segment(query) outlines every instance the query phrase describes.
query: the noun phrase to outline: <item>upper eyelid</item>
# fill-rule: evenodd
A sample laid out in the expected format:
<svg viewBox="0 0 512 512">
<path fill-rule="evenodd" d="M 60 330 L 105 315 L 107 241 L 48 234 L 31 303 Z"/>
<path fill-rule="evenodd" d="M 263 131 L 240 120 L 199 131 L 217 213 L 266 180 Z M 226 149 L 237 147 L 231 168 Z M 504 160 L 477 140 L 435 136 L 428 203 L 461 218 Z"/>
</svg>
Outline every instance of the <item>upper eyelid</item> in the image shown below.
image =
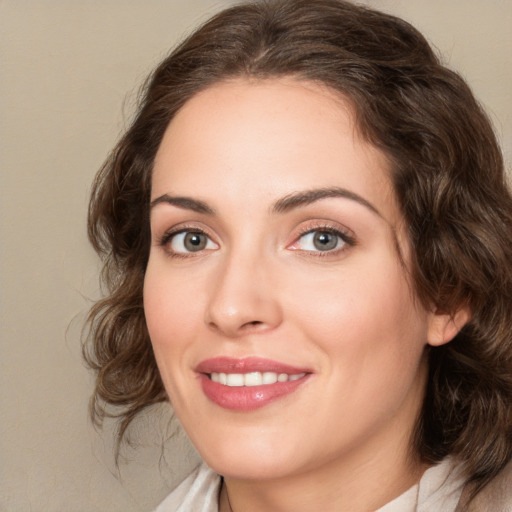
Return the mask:
<svg viewBox="0 0 512 512">
<path fill-rule="evenodd" d="M 337 221 L 322 219 L 309 219 L 311 220 L 301 222 L 292 232 L 291 241 L 286 243 L 287 247 L 290 243 L 294 243 L 301 237 L 309 233 L 317 231 L 326 231 L 341 235 L 344 240 L 354 245 L 356 244 L 356 238 L 355 233 L 351 229 Z M 193 232 L 202 233 L 218 245 L 220 243 L 217 236 L 215 236 L 209 228 L 202 223 L 190 222 L 192 223 L 182 222 L 166 229 L 160 234 L 155 233 L 155 238 L 158 245 L 162 245 L 170 240 L 175 235 L 185 232 Z"/>
<path fill-rule="evenodd" d="M 165 230 L 161 235 L 157 235 L 156 239 L 158 244 L 159 245 L 163 245 L 171 240 L 175 236 L 181 233 L 188 232 L 192 232 L 199 233 L 203 234 L 209 238 L 215 243 L 219 244 L 207 229 L 196 225 L 179 224 Z"/>
<path fill-rule="evenodd" d="M 329 254 L 333 255 L 334 254 L 346 251 L 349 247 L 354 247 L 358 245 L 358 240 L 354 231 L 337 221 L 317 219 L 313 222 L 300 227 L 299 232 L 295 234 L 291 242 L 286 246 L 289 247 L 297 243 L 301 238 L 309 234 L 316 232 L 328 232 L 340 237 L 346 246 L 341 248 L 328 251 L 319 251 L 319 255 L 327 256 Z M 316 254 L 318 252 L 313 250 L 312 254 Z"/>
<path fill-rule="evenodd" d="M 316 232 L 320 232 L 320 233 L 324 232 L 337 237 L 341 239 L 343 243 L 351 246 L 356 245 L 356 241 L 350 236 L 338 230 L 317 229 L 313 229 L 305 232 L 296 238 L 294 244 L 303 238 Z"/>
<path fill-rule="evenodd" d="M 294 235 L 297 237 L 303 236 L 309 233 L 317 231 L 325 231 L 330 232 L 337 233 L 345 237 L 352 239 L 356 238 L 354 231 L 339 222 L 323 220 L 319 220 L 317 221 L 313 221 L 313 224 L 308 225 L 300 227 L 298 234 Z"/>
<path fill-rule="evenodd" d="M 327 225 L 323 225 L 321 226 L 309 227 L 302 229 L 304 230 L 299 231 L 299 236 L 303 236 L 310 233 L 318 231 L 322 232 L 322 231 L 335 233 L 339 233 L 344 235 L 347 234 L 347 230 L 338 227 Z"/>
</svg>

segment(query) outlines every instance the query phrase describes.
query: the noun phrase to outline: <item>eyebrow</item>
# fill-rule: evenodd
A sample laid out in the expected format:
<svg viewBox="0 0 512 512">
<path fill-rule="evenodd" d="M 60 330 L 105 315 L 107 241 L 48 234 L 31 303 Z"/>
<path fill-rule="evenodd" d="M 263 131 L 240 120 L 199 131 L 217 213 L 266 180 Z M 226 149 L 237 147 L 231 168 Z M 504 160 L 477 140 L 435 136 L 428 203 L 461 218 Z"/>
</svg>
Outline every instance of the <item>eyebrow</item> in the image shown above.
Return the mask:
<svg viewBox="0 0 512 512">
<path fill-rule="evenodd" d="M 320 200 L 328 198 L 342 198 L 352 200 L 364 206 L 382 218 L 382 216 L 375 206 L 365 199 L 352 191 L 338 187 L 329 187 L 302 191 L 290 194 L 282 198 L 275 202 L 271 210 L 275 213 L 285 213 L 298 207 L 308 205 Z"/>
<path fill-rule="evenodd" d="M 320 200 L 330 198 L 342 198 L 352 200 L 364 206 L 377 215 L 382 217 L 379 211 L 367 200 L 355 193 L 346 189 L 338 187 L 329 187 L 296 192 L 285 196 L 275 202 L 271 208 L 271 212 L 281 214 L 302 206 L 308 205 Z M 179 196 L 175 197 L 167 194 L 163 194 L 155 199 L 150 203 L 151 208 L 163 203 L 172 205 L 182 209 L 190 210 L 199 213 L 204 214 L 215 215 L 215 210 L 205 202 L 197 199 Z"/>
<path fill-rule="evenodd" d="M 164 194 L 151 201 L 150 206 L 152 208 L 159 204 L 163 203 L 172 205 L 182 209 L 190 210 L 199 213 L 212 215 L 216 213 L 206 202 L 199 200 L 187 197 L 174 197 Z"/>
</svg>

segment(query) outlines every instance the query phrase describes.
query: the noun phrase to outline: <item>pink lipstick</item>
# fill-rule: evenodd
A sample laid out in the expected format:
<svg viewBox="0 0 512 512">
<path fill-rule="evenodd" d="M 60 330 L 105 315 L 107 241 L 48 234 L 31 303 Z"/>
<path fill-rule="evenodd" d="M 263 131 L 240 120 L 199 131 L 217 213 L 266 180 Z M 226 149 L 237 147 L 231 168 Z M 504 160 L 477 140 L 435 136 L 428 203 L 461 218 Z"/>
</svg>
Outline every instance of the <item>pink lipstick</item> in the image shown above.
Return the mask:
<svg viewBox="0 0 512 512">
<path fill-rule="evenodd" d="M 253 357 L 240 359 L 225 357 L 219 357 L 203 361 L 197 366 L 196 371 L 200 376 L 202 389 L 208 399 L 220 406 L 227 409 L 243 411 L 250 411 L 264 406 L 284 396 L 291 394 L 305 382 L 311 374 L 311 369 L 295 367 L 271 360 Z"/>
</svg>

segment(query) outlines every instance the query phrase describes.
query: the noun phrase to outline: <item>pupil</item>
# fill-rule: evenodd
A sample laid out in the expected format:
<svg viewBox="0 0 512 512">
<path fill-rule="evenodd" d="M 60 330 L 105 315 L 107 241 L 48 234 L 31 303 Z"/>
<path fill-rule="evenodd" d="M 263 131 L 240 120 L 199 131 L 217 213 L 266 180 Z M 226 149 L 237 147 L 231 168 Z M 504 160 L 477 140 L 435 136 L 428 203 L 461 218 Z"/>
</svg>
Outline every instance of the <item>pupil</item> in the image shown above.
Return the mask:
<svg viewBox="0 0 512 512">
<path fill-rule="evenodd" d="M 322 251 L 331 250 L 335 248 L 337 244 L 337 237 L 330 233 L 324 232 L 317 232 L 314 237 L 314 242 L 315 248 Z"/>
<path fill-rule="evenodd" d="M 205 248 L 206 242 L 205 238 L 203 235 L 196 233 L 188 233 L 185 237 L 184 244 L 188 251 L 197 251 Z"/>
</svg>

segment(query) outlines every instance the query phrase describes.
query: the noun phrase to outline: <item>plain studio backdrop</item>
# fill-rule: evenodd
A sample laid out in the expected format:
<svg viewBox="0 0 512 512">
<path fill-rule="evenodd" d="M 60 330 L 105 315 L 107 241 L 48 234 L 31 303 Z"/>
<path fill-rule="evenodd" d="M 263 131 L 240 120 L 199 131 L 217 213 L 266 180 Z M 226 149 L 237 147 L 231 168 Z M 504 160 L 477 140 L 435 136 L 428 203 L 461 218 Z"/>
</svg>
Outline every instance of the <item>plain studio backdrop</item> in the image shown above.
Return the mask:
<svg viewBox="0 0 512 512">
<path fill-rule="evenodd" d="M 176 42 L 216 11 L 232 2 L 201 0 L 0 0 L 0 136 L 1 210 L 0 483 L 0 511 L 125 512 L 151 510 L 183 477 L 197 460 L 182 434 L 175 435 L 162 452 L 163 440 L 171 434 L 165 414 L 158 410 L 139 421 L 131 434 L 137 447 L 125 449 L 118 470 L 114 464 L 110 426 L 103 434 L 96 433 L 88 421 L 87 404 L 94 380 L 81 361 L 80 330 L 91 299 L 98 297 L 98 260 L 87 242 L 85 226 L 89 187 L 94 175 L 132 115 L 136 93 L 143 78 Z M 367 4 L 401 16 L 415 24 L 439 50 L 445 62 L 462 73 L 489 112 L 502 142 L 509 170 L 512 158 L 512 0 L 367 0 Z"/>
</svg>

